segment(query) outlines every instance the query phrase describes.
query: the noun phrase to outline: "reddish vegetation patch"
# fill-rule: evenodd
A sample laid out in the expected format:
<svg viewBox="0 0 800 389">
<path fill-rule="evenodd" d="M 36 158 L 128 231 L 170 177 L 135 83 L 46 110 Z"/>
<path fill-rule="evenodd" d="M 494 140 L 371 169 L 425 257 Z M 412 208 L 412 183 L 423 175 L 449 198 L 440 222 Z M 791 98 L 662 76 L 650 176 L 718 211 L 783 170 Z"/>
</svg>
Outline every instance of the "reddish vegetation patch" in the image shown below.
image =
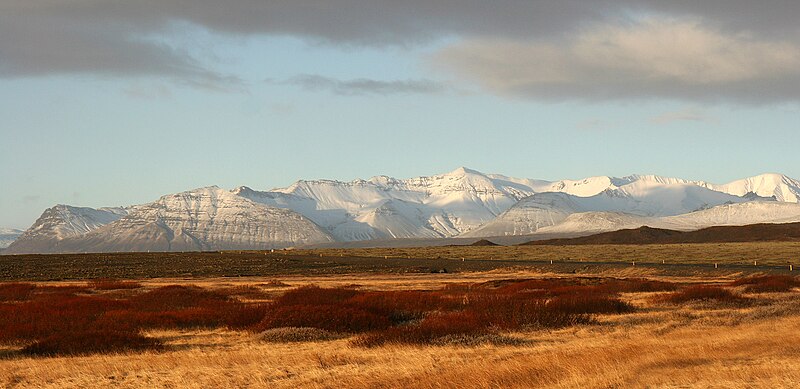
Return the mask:
<svg viewBox="0 0 800 389">
<path fill-rule="evenodd" d="M 161 349 L 163 345 L 159 340 L 143 336 L 139 334 L 126 331 L 100 330 L 91 330 L 78 332 L 55 334 L 34 342 L 23 348 L 22 353 L 36 355 L 61 355 L 136 351 Z"/>
<path fill-rule="evenodd" d="M 591 281 L 594 285 L 584 285 L 582 280 L 553 279 L 504 282 L 471 286 L 462 284 L 450 285 L 438 291 L 361 291 L 339 288 L 304 287 L 289 291 L 271 305 L 263 321 L 253 328 L 257 331 L 285 327 L 308 327 L 330 331 L 362 334 L 353 342 L 363 346 L 373 346 L 388 343 L 406 343 L 427 344 L 445 336 L 480 336 L 497 329 L 511 330 L 530 326 L 555 328 L 591 322 L 590 314 L 618 314 L 632 311 L 633 307 L 617 298 L 611 290 L 622 289 L 629 290 L 638 289 L 643 280 L 633 281 L 630 286 L 601 289 L 596 284 L 603 284 L 596 279 Z M 645 289 L 662 289 L 665 285 L 648 285 Z M 618 286 L 623 284 L 623 280 L 616 280 Z"/>
<path fill-rule="evenodd" d="M 115 351 L 138 350 L 145 348 L 159 348 L 160 342 L 144 337 L 140 334 L 141 329 L 160 328 L 229 327 L 238 328 L 250 327 L 262 320 L 266 311 L 265 306 L 242 303 L 228 296 L 196 287 L 178 286 L 168 286 L 137 294 L 125 299 L 117 299 L 85 294 L 91 291 L 78 287 L 37 287 L 24 284 L 0 284 L 0 290 L 4 291 L 5 302 L 0 302 L 0 342 L 11 342 L 25 345 L 25 352 L 35 354 L 76 354 Z"/>
<path fill-rule="evenodd" d="M 26 353 L 39 355 L 114 352 L 162 348 L 162 344 L 141 334 L 141 330 L 157 328 L 212 328 L 223 327 L 261 331 L 279 328 L 310 328 L 339 333 L 359 334 L 355 344 L 370 346 L 388 343 L 427 344 L 448 336 L 481 336 L 497 330 L 510 330 L 528 327 L 556 328 L 591 322 L 591 314 L 617 314 L 633 311 L 632 307 L 618 298 L 618 292 L 668 290 L 674 285 L 644 280 L 587 279 L 514 280 L 475 285 L 464 284 L 454 285 L 435 291 L 367 291 L 348 288 L 322 288 L 311 286 L 289 290 L 273 302 L 255 304 L 241 301 L 242 296 L 262 293 L 258 287 L 235 287 L 211 290 L 193 286 L 170 285 L 149 290 L 133 290 L 124 294 L 95 294 L 94 290 L 137 289 L 130 283 L 111 280 L 95 280 L 89 283 L 93 290 L 78 286 L 43 287 L 27 284 L 0 284 L 0 341 L 21 344 Z"/>
<path fill-rule="evenodd" d="M 26 283 L 5 283 L 0 285 L 0 302 L 9 301 L 20 301 L 27 300 L 33 292 L 36 287 L 32 284 Z"/>
<path fill-rule="evenodd" d="M 473 312 L 448 312 L 436 314 L 432 314 L 417 324 L 393 327 L 383 331 L 366 334 L 355 339 L 353 343 L 360 346 L 373 347 L 388 343 L 425 344 L 429 344 L 440 338 L 453 335 L 480 335 L 489 332 L 486 324 Z"/>
<path fill-rule="evenodd" d="M 738 295 L 725 288 L 713 286 L 692 286 L 662 297 L 662 300 L 671 303 L 681 303 L 701 301 L 713 301 L 723 303 L 740 304 L 750 301 L 746 298 Z"/>
<path fill-rule="evenodd" d="M 142 287 L 142 285 L 135 281 L 123 281 L 111 279 L 96 279 L 88 282 L 88 287 L 97 290 L 110 290 L 133 289 L 137 289 Z"/>
<path fill-rule="evenodd" d="M 731 283 L 732 286 L 745 286 L 744 292 L 749 293 L 786 292 L 796 287 L 800 287 L 800 279 L 791 276 L 783 275 L 771 275 L 767 276 L 757 276 L 740 279 Z"/>
</svg>

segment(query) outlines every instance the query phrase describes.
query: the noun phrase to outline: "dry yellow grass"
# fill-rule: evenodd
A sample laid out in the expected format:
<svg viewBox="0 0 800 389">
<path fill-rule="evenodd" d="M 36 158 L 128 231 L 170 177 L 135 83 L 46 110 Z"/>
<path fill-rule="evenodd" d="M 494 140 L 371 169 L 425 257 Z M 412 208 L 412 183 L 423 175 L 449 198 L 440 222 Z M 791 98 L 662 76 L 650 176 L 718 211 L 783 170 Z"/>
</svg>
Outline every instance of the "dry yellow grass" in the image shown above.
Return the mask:
<svg viewBox="0 0 800 389">
<path fill-rule="evenodd" d="M 367 349 L 351 346 L 348 339 L 310 342 L 274 343 L 263 341 L 258 334 L 222 330 L 196 331 L 154 331 L 147 334 L 161 339 L 171 346 L 167 352 L 50 358 L 20 357 L 0 349 L 0 385 L 7 387 L 67 388 L 106 387 L 159 387 L 204 388 L 212 387 L 337 388 L 345 387 L 366 388 L 534 387 L 555 388 L 634 387 L 766 387 L 800 387 L 800 338 L 796 337 L 800 322 L 800 303 L 795 292 L 761 295 L 762 303 L 748 308 L 721 307 L 710 304 L 675 306 L 655 304 L 648 293 L 628 294 L 623 297 L 640 308 L 636 313 L 616 316 L 599 316 L 599 324 L 549 331 L 528 331 L 506 335 L 528 341 L 521 345 L 501 346 L 489 344 L 474 346 L 391 346 Z M 294 286 L 310 283 L 332 286 L 356 283 L 372 289 L 433 288 L 449 282 L 474 282 L 490 279 L 536 276 L 525 272 L 491 272 L 459 275 L 370 276 L 324 277 L 313 278 L 285 277 L 280 280 Z M 244 279 L 237 283 L 230 280 L 190 280 L 195 284 L 219 288 L 242 284 L 260 285 L 269 280 Z M 153 280 L 144 284 L 149 287 L 177 280 Z M 683 282 L 705 281 L 697 278 L 686 278 Z"/>
<path fill-rule="evenodd" d="M 347 255 L 370 257 L 413 258 L 474 259 L 562 261 L 596 261 L 643 262 L 660 263 L 664 261 L 671 263 L 707 264 L 722 263 L 749 265 L 756 261 L 764 265 L 786 265 L 790 263 L 800 266 L 800 242 L 749 242 L 743 243 L 654 244 L 644 245 L 588 245 L 544 246 L 455 246 L 408 248 L 361 248 L 298 250 L 293 252 L 303 254 L 333 256 Z"/>
</svg>

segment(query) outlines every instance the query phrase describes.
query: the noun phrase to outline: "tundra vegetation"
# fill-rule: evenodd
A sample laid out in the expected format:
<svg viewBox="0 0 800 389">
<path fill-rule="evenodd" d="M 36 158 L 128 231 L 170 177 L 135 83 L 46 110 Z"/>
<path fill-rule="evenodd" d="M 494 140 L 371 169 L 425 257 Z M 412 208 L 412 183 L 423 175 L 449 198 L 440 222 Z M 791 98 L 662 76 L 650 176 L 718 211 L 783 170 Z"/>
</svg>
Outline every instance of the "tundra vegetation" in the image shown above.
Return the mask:
<svg viewBox="0 0 800 389">
<path fill-rule="evenodd" d="M 86 282 L 9 282 L 0 284 L 0 385 L 26 387 L 160 386 L 381 387 L 496 387 L 660 386 L 791 387 L 800 383 L 800 374 L 795 367 L 800 359 L 800 342 L 795 335 L 800 321 L 799 278 L 788 275 L 665 276 L 632 273 L 584 275 L 546 274 L 509 270 L 462 274 L 372 275 L 231 279 L 90 280 Z"/>
</svg>

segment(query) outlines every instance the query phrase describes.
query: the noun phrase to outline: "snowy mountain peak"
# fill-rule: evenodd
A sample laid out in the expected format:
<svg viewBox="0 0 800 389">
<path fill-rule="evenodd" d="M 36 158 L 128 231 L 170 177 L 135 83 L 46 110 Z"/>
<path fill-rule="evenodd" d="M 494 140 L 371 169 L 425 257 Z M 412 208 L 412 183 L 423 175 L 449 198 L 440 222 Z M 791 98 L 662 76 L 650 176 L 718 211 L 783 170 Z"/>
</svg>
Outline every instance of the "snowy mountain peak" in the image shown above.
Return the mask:
<svg viewBox="0 0 800 389">
<path fill-rule="evenodd" d="M 636 182 L 666 185 L 683 184 L 697 184 L 698 182 L 677 178 L 656 175 L 640 174 L 631 175 L 619 178 L 611 178 L 611 182 L 618 187 L 631 184 Z"/>
<path fill-rule="evenodd" d="M 45 212 L 38 222 L 7 249 L 12 253 L 47 252 L 167 251 L 280 248 L 300 244 L 329 242 L 333 240 L 325 231 L 302 215 L 291 210 L 270 207 L 218 187 L 211 186 L 163 196 L 153 202 L 132 207 L 126 215 L 91 225 L 86 222 L 97 219 L 108 212 L 89 208 L 73 210 L 66 216 L 58 212 L 64 207 L 55 207 Z M 70 234 L 60 233 L 64 226 L 71 227 Z M 86 228 L 80 228 L 79 222 L 84 222 Z"/>
<path fill-rule="evenodd" d="M 453 176 L 476 175 L 485 176 L 484 174 L 476 170 L 461 166 L 450 172 L 444 175 Z"/>
<path fill-rule="evenodd" d="M 655 175 L 637 174 L 622 177 L 598 176 L 575 180 L 548 181 L 487 174 L 464 166 L 447 173 L 403 179 L 382 175 L 346 182 L 335 180 L 300 180 L 285 188 L 262 192 L 243 185 L 230 191 L 211 186 L 163 196 L 151 203 L 123 208 L 86 208 L 58 205 L 48 209 L 10 248 L 9 252 L 23 252 L 57 250 L 156 250 L 283 247 L 302 243 L 401 238 L 424 238 L 549 233 L 576 233 L 658 223 L 677 226 L 683 229 L 726 223 L 794 219 L 800 205 L 795 204 L 800 196 L 800 182 L 784 175 L 771 173 L 747 178 L 722 185 Z"/>
<path fill-rule="evenodd" d="M 774 196 L 778 201 L 787 202 L 797 202 L 800 197 L 800 181 L 781 174 L 773 173 L 767 173 L 719 185 L 710 184 L 704 185 L 710 189 L 740 196 L 742 196 L 749 192 L 754 193 L 762 197 L 770 197 Z"/>
</svg>

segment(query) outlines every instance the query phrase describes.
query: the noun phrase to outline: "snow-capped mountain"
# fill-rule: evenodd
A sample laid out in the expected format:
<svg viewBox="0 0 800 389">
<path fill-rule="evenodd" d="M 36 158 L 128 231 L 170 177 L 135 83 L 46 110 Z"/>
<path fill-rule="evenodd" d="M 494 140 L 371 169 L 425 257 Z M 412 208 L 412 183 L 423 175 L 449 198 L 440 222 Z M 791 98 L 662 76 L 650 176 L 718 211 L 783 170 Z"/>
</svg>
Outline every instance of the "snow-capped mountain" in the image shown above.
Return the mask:
<svg viewBox="0 0 800 389">
<path fill-rule="evenodd" d="M 230 191 L 212 187 L 165 196 L 152 203 L 127 207 L 94 209 L 59 205 L 49 209 L 9 247 L 9 252 L 169 250 L 205 250 L 229 248 L 273 248 L 325 242 L 405 238 L 477 237 L 532 234 L 587 234 L 645 225 L 686 230 L 716 225 L 729 225 L 800 220 L 800 182 L 782 175 L 766 174 L 719 185 L 706 182 L 650 175 L 634 175 L 623 177 L 598 176 L 577 180 L 548 181 L 488 174 L 465 168 L 459 168 L 449 173 L 406 179 L 379 176 L 347 182 L 331 180 L 300 180 L 287 187 L 260 191 L 243 186 Z"/>
<path fill-rule="evenodd" d="M 761 223 L 781 223 L 800 222 L 800 204 L 791 202 L 765 201 L 753 201 L 734 204 L 724 204 L 712 208 L 685 214 L 662 218 L 658 227 L 680 230 L 693 230 L 713 226 L 731 226 Z"/>
<path fill-rule="evenodd" d="M 473 229 L 493 219 L 521 199 L 547 186 L 548 182 L 486 175 L 463 167 L 446 174 L 401 180 L 385 176 L 378 176 L 370 179 L 345 182 L 327 180 L 299 181 L 289 187 L 275 189 L 269 192 L 260 192 L 244 187 L 237 189 L 235 193 L 260 203 L 293 210 L 306 216 L 327 230 L 338 240 L 344 241 L 393 238 L 452 237 Z"/>
<path fill-rule="evenodd" d="M 96 209 L 85 207 L 77 207 L 60 204 L 53 207 L 46 209 L 33 225 L 17 238 L 14 242 L 10 244 L 6 252 L 10 253 L 19 252 L 51 252 L 47 247 L 54 247 L 62 240 L 83 235 L 102 226 L 115 221 L 126 215 L 132 207 L 109 207 Z"/>
<path fill-rule="evenodd" d="M 23 232 L 23 231 L 15 229 L 5 228 L 0 228 L 0 249 L 3 249 L 7 247 L 19 237 Z"/>
<path fill-rule="evenodd" d="M 570 225 L 583 226 L 587 230 L 599 230 L 601 225 L 609 228 L 621 224 L 644 222 L 649 218 L 679 215 L 713 207 L 718 205 L 740 203 L 752 200 L 752 197 L 742 197 L 714 191 L 700 186 L 675 180 L 667 180 L 653 176 L 637 176 L 637 178 L 615 179 L 610 180 L 611 186 L 596 195 L 585 197 L 555 192 L 538 193 L 523 199 L 508 210 L 490 222 L 464 235 L 473 237 L 535 234 L 542 228 L 556 226 L 565 221 L 571 214 L 599 212 L 603 214 L 582 217 L 579 224 L 575 216 Z M 621 219 L 620 214 L 629 216 Z M 561 230 L 550 228 L 551 232 Z M 593 221 L 599 224 L 587 223 Z"/>
<path fill-rule="evenodd" d="M 747 178 L 722 185 L 708 184 L 703 185 L 708 188 L 717 191 L 741 196 L 747 193 L 754 193 L 763 197 L 775 197 L 776 201 L 797 203 L 800 198 L 800 181 L 794 179 L 780 174 L 764 174 Z"/>
<path fill-rule="evenodd" d="M 311 221 L 299 214 L 289 210 L 264 206 L 225 190 L 213 186 L 161 197 L 154 202 L 134 207 L 124 216 L 79 235 L 62 236 L 58 239 L 39 239 L 38 234 L 26 234 L 8 248 L 9 253 L 34 252 L 109 252 L 132 251 L 172 251 L 238 249 L 263 249 L 278 248 L 301 244 L 331 242 L 332 238 Z M 35 225 L 29 232 L 40 231 Z"/>
</svg>

